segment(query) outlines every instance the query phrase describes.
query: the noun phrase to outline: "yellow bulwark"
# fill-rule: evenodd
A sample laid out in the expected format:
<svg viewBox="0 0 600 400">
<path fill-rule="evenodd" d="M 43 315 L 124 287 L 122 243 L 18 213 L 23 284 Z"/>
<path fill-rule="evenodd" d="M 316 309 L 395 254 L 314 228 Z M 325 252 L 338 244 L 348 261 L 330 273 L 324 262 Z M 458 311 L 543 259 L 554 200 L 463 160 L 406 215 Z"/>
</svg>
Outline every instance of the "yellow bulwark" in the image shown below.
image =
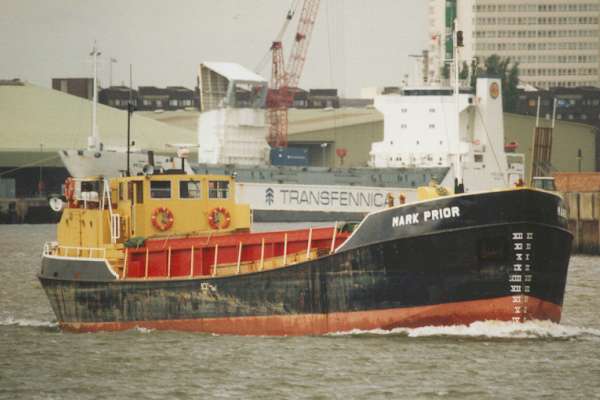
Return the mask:
<svg viewBox="0 0 600 400">
<path fill-rule="evenodd" d="M 109 181 L 102 178 L 75 179 L 71 181 L 71 197 L 69 191 L 69 183 L 66 191 L 68 204 L 58 225 L 57 236 L 59 246 L 79 248 L 121 248 L 123 243 L 132 238 L 169 237 L 248 230 L 251 225 L 251 212 L 248 205 L 235 203 L 235 182 L 231 176 L 213 175 L 158 174 L 142 176 L 114 178 Z"/>
<path fill-rule="evenodd" d="M 420 201 L 431 199 L 444 196 L 447 196 L 452 193 L 445 187 L 441 186 L 434 182 L 432 182 L 427 186 L 417 187 L 417 200 Z"/>
</svg>

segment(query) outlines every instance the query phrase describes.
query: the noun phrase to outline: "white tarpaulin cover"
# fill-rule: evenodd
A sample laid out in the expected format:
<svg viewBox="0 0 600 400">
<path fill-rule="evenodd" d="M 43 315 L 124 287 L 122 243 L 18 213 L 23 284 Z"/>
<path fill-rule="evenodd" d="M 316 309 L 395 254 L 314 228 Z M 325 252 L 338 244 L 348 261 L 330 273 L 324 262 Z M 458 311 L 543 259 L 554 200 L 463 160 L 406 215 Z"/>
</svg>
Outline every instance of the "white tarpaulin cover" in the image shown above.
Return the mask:
<svg viewBox="0 0 600 400">
<path fill-rule="evenodd" d="M 240 65 L 236 63 L 220 62 L 204 62 L 201 64 L 226 78 L 231 81 L 260 82 L 268 82 L 264 78 L 260 76 Z"/>
</svg>

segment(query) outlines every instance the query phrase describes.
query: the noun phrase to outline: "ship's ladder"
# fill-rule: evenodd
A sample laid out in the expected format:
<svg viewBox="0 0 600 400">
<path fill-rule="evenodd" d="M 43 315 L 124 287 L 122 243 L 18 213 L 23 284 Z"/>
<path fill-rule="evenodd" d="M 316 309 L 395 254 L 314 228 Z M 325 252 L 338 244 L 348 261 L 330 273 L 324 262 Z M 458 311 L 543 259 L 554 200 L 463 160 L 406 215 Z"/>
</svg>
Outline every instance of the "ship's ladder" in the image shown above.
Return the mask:
<svg viewBox="0 0 600 400">
<path fill-rule="evenodd" d="M 111 243 L 114 245 L 121 236 L 121 216 L 117 213 L 113 212 L 111 197 L 109 182 L 105 178 L 103 181 L 103 192 L 101 209 L 104 209 L 106 203 L 108 205 L 110 228 Z"/>
</svg>

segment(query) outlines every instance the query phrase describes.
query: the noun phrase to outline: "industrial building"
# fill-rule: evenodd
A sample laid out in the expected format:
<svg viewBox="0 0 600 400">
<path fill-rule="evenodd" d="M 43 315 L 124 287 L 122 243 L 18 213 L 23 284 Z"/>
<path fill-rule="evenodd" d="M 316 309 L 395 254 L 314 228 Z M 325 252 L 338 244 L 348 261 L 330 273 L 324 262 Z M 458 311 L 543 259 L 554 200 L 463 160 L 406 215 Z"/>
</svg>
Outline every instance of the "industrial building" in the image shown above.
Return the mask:
<svg viewBox="0 0 600 400">
<path fill-rule="evenodd" d="M 383 116 L 371 106 L 357 108 L 321 109 L 289 109 L 289 146 L 308 148 L 310 165 L 332 167 L 367 167 L 371 143 L 383 140 Z M 558 120 L 555 125 L 552 163 L 555 169 L 561 171 L 577 171 L 579 167 L 578 150 L 582 150 L 581 167 L 583 171 L 596 171 L 596 128 L 590 125 L 563 120 Z M 526 173 L 529 171 L 532 136 L 536 121 L 535 116 L 504 113 L 505 139 L 506 143 L 516 142 L 517 147 L 516 151 L 525 155 Z M 185 129 L 196 130 L 198 112 L 166 112 L 162 113 L 143 113 L 144 116 Z M 544 115 L 540 123 L 544 126 L 550 126 L 552 120 Z M 346 154 L 343 160 L 336 154 L 336 149 L 346 149 Z"/>
<path fill-rule="evenodd" d="M 52 78 L 52 89 L 56 90 L 82 98 L 91 100 L 93 97 L 93 82 L 94 82 L 92 78 Z"/>
<path fill-rule="evenodd" d="M 0 136 L 4 139 L 0 148 L 0 175 L 4 207 L 19 198 L 44 198 L 47 193 L 58 192 L 67 174 L 57 154 L 62 149 L 85 148 L 91 127 L 91 101 L 79 97 L 18 81 L 1 81 L 0 87 Z M 382 140 L 384 122 L 381 114 L 371 106 L 315 109 L 289 109 L 289 146 L 307 148 L 310 165 L 333 167 L 363 167 L 367 165 L 371 143 Z M 158 111 L 135 112 L 132 122 L 132 137 L 136 148 L 167 154 L 174 152 L 165 145 L 171 143 L 197 143 L 198 110 Z M 562 120 L 557 121 L 554 138 L 552 163 L 558 171 L 578 171 L 580 162 L 582 171 L 596 171 L 596 135 L 594 126 Z M 98 109 L 98 124 L 102 143 L 107 147 L 126 147 L 127 111 L 99 104 Z M 517 152 L 525 153 L 528 165 L 535 116 L 505 114 L 505 141 L 518 143 Z M 542 118 L 542 124 L 550 124 L 549 120 Z M 190 159 L 196 160 L 193 150 Z"/>
<path fill-rule="evenodd" d="M 189 108 L 199 109 L 199 96 L 198 89 L 193 90 L 179 86 L 171 86 L 164 88 L 160 88 L 152 86 L 142 86 L 137 89 L 131 89 L 125 86 L 111 86 L 111 87 L 99 90 L 98 99 L 99 103 L 113 107 L 126 110 L 130 100 L 136 110 L 150 111 L 163 110 L 183 110 Z"/>
<path fill-rule="evenodd" d="M 58 153 L 61 149 L 85 148 L 91 128 L 92 101 L 77 96 L 15 80 L 0 81 L 0 136 L 2 140 L 0 147 L 0 191 L 3 195 L 0 204 L 1 211 L 17 205 L 16 199 L 29 199 L 29 204 L 46 204 L 45 196 L 50 193 L 60 192 L 62 183 L 68 175 L 60 160 Z M 165 143 L 192 143 L 196 141 L 196 133 L 135 114 L 132 120 L 132 137 L 136 148 L 153 150 L 159 153 L 170 153 L 174 150 L 166 148 Z M 98 124 L 102 141 L 105 147 L 126 147 L 127 112 L 110 107 L 98 105 Z M 44 200 L 40 202 L 33 202 L 35 198 Z"/>
<path fill-rule="evenodd" d="M 600 134 L 600 88 L 593 87 L 564 88 L 560 87 L 546 90 L 527 91 L 525 90 L 520 91 L 516 104 L 515 111 L 520 114 L 535 116 L 539 113 L 542 118 L 549 119 L 554 114 L 557 119 L 590 125 L 595 127 L 598 134 Z M 596 141 L 596 170 L 600 170 L 600 141 Z"/>
</svg>

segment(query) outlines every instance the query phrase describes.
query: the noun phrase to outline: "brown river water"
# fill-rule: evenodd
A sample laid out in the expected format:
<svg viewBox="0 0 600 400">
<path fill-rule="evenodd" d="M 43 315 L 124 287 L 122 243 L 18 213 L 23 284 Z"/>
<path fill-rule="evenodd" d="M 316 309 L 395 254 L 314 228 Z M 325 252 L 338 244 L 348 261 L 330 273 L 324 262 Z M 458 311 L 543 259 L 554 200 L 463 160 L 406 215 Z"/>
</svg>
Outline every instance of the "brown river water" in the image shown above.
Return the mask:
<svg viewBox="0 0 600 400">
<path fill-rule="evenodd" d="M 561 324 L 530 322 L 523 324 L 483 322 L 466 326 L 341 333 L 314 337 L 246 337 L 140 330 L 112 333 L 76 334 L 59 332 L 47 300 L 37 279 L 43 242 L 54 237 L 54 225 L 0 225 L 0 399 L 410 399 L 600 399 L 600 257 L 574 256 L 571 261 Z"/>
</svg>

